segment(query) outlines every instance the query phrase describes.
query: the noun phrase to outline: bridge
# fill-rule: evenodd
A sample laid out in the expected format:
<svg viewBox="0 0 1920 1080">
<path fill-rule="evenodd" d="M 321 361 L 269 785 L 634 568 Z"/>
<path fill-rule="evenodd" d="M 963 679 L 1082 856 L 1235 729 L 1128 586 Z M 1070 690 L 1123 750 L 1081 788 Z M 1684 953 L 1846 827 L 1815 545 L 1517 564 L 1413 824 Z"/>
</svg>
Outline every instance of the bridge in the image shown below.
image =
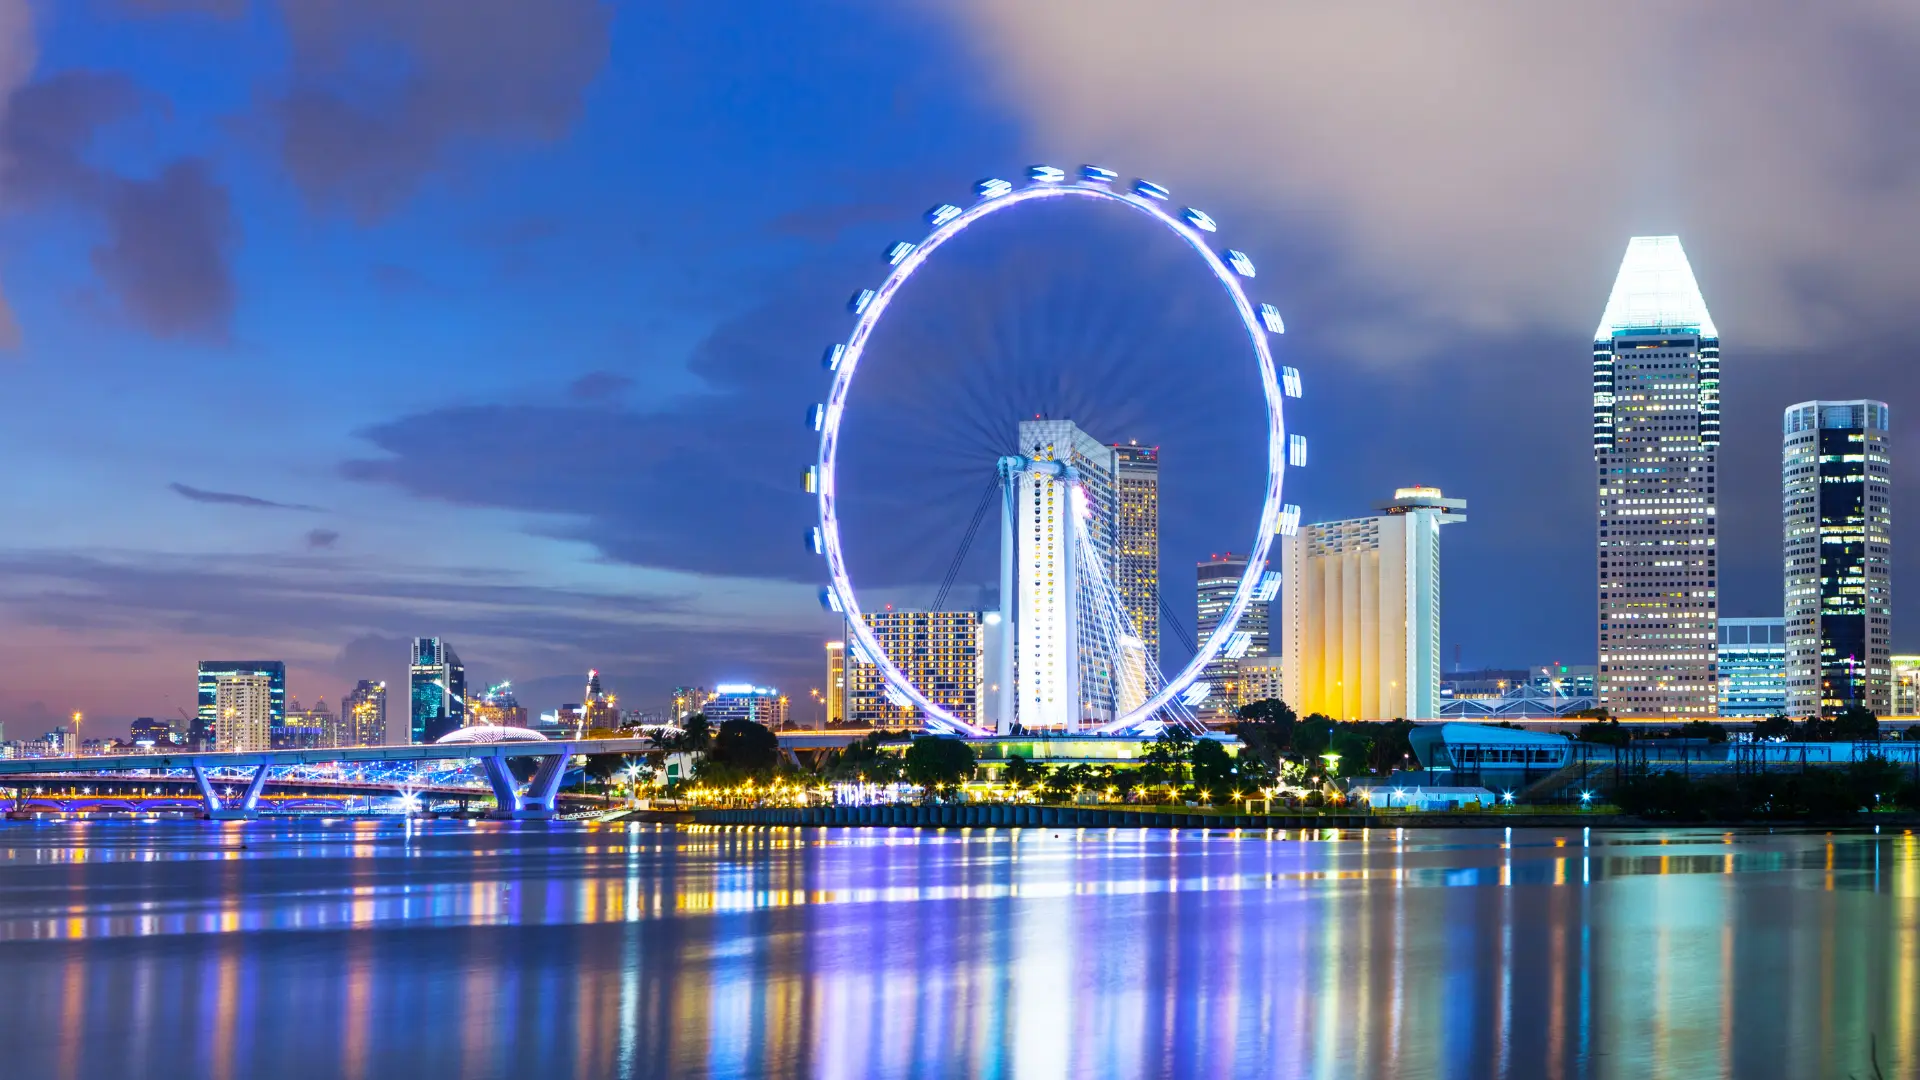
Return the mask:
<svg viewBox="0 0 1920 1080">
<path fill-rule="evenodd" d="M 575 755 L 632 754 L 658 750 L 658 746 L 646 737 L 550 741 L 415 745 L 229 752 L 156 753 L 0 760 L 0 787 L 8 777 L 39 777 L 88 774 L 184 771 L 197 785 L 205 815 L 213 820 L 257 817 L 261 796 L 274 773 L 311 765 L 394 764 L 413 762 L 478 761 L 495 798 L 496 807 L 490 816 L 509 819 L 546 819 L 554 816 L 556 799 L 569 759 Z M 239 770 L 248 776 L 244 793 L 230 802 L 215 789 L 214 770 Z M 514 758 L 530 758 L 538 762 L 533 777 L 523 786 L 507 765 Z"/>
</svg>

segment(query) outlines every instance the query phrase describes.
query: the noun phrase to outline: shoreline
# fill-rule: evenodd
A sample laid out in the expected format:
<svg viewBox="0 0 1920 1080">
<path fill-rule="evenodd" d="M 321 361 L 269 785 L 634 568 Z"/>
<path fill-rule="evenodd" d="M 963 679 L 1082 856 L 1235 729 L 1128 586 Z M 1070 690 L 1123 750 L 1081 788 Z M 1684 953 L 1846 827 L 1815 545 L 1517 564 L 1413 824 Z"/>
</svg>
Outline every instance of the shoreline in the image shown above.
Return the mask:
<svg viewBox="0 0 1920 1080">
<path fill-rule="evenodd" d="M 659 810 L 636 810 L 606 823 L 637 822 L 683 825 L 766 827 L 971 828 L 1190 828 L 1232 830 L 1417 828 L 1422 829 L 1494 828 L 1585 829 L 1656 831 L 1679 829 L 1815 829 L 1920 828 L 1920 813 L 1866 813 L 1843 819 L 1721 820 L 1684 821 L 1640 818 L 1622 814 L 1587 812 L 1551 813 L 1489 811 L 1454 814 L 1439 813 L 1241 814 L 1181 810 L 1111 809 L 1086 807 L 894 805 L 855 807 Z"/>
</svg>

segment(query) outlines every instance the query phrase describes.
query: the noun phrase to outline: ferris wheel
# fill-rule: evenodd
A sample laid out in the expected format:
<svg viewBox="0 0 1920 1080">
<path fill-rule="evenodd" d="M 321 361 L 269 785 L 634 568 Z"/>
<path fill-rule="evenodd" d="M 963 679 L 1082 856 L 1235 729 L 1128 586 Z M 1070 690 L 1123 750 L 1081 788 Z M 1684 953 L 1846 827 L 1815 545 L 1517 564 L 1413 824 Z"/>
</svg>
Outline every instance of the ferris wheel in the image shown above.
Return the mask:
<svg viewBox="0 0 1920 1080">
<path fill-rule="evenodd" d="M 1281 314 L 1272 303 L 1255 303 L 1246 292 L 1257 271 L 1245 252 L 1212 245 L 1219 229 L 1212 217 L 1190 206 L 1175 210 L 1168 189 L 1142 179 L 1123 186 L 1114 171 L 1087 164 L 1074 177 L 1058 167 L 1037 165 L 1028 169 L 1022 186 L 1004 179 L 985 179 L 974 185 L 975 200 L 968 208 L 943 202 L 926 212 L 931 231 L 918 243 L 898 241 L 883 252 L 890 271 L 877 288 L 857 290 L 847 305 L 856 322 L 845 341 L 828 347 L 822 361 L 833 380 L 826 401 L 809 408 L 806 423 L 819 434 L 818 460 L 805 471 L 805 488 L 818 502 L 818 524 L 808 532 L 808 548 L 826 560 L 828 584 L 820 591 L 822 606 L 844 616 L 855 646 L 878 670 L 893 695 L 917 708 L 931 731 L 969 737 L 989 737 L 994 729 L 955 714 L 916 686 L 887 651 L 863 613 L 843 554 L 837 505 L 836 470 L 841 425 L 862 357 L 873 333 L 900 290 L 937 250 L 979 220 L 1026 203 L 1077 199 L 1121 204 L 1171 230 L 1201 258 L 1230 299 L 1252 349 L 1265 407 L 1267 446 L 1265 488 L 1245 569 L 1226 611 L 1183 669 L 1169 678 L 1156 671 L 1145 692 L 1118 716 L 1089 730 L 1111 734 L 1147 730 L 1167 716 L 1184 715 L 1206 695 L 1206 684 L 1195 684 L 1209 663 L 1230 652 L 1239 621 L 1253 603 L 1272 599 L 1279 577 L 1265 569 L 1274 537 L 1297 531 L 1300 509 L 1281 500 L 1286 469 L 1306 464 L 1305 438 L 1286 433 L 1284 402 L 1302 394 L 1298 370 L 1274 365 L 1272 339 L 1285 333 Z M 1044 465 L 1018 457 L 1001 459 L 1002 475 Z M 1015 608 L 1003 575 L 1001 607 L 1010 618 Z M 1111 602 L 1104 604 L 1109 621 L 1127 619 Z M 1002 677 L 1012 683 L 1011 660 L 1003 662 Z M 1072 470 L 1046 464 L 1070 482 Z M 1009 637 L 1020 633 L 1017 620 L 1006 629 Z"/>
</svg>

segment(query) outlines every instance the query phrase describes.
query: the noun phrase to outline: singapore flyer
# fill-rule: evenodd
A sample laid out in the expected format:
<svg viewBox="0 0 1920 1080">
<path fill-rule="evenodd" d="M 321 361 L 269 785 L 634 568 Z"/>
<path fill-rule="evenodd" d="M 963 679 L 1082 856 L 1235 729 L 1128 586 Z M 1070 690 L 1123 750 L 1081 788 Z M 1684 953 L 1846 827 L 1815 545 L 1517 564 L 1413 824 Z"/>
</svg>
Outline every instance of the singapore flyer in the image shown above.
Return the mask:
<svg viewBox="0 0 1920 1080">
<path fill-rule="evenodd" d="M 1170 724 L 1204 732 L 1195 714 L 1211 690 L 1202 673 L 1247 646 L 1239 625 L 1253 605 L 1273 600 L 1279 577 L 1268 565 L 1276 537 L 1296 530 L 1300 511 L 1282 500 L 1287 470 L 1305 464 L 1305 439 L 1287 429 L 1285 402 L 1300 395 L 1299 373 L 1274 361 L 1274 349 L 1285 328 L 1277 306 L 1249 295 L 1258 274 L 1249 255 L 1220 243 L 1219 226 L 1206 212 L 1175 202 L 1167 188 L 1142 179 L 1123 184 L 1114 171 L 1088 164 L 1072 174 L 1054 166 L 1029 167 L 1024 184 L 993 177 L 976 183 L 970 206 L 942 202 L 925 213 L 930 231 L 918 242 L 898 241 L 885 248 L 886 276 L 876 286 L 857 290 L 847 304 L 854 323 L 844 339 L 827 346 L 822 362 L 832 381 L 825 400 L 810 407 L 806 421 L 818 435 L 818 458 L 805 472 L 805 486 L 816 502 L 818 518 L 806 540 L 826 568 L 821 604 L 845 619 L 849 660 L 871 665 L 895 706 L 916 711 L 929 732 L 971 737 L 1040 732 L 1085 735 L 1148 735 Z M 842 432 L 874 336 L 907 287 L 940 250 L 989 217 L 1023 217 L 1039 206 L 1076 203 L 1121 206 L 1177 238 L 1227 298 L 1251 365 L 1264 422 L 1258 437 L 1265 468 L 1261 494 L 1239 546 L 1230 598 L 1193 643 L 1192 656 L 1171 675 L 1162 671 L 1157 648 L 1159 612 L 1138 583 L 1158 586 L 1158 565 L 1139 570 L 1127 563 L 1129 467 L 1146 456 L 1121 446 L 1106 447 L 1067 420 L 1036 415 L 1019 426 L 1018 445 L 1003 446 L 965 538 L 970 543 L 991 506 L 999 507 L 1000 543 L 997 599 L 978 615 L 982 676 L 977 696 L 931 693 L 889 629 L 903 615 L 889 606 L 862 605 L 844 542 Z"/>
</svg>

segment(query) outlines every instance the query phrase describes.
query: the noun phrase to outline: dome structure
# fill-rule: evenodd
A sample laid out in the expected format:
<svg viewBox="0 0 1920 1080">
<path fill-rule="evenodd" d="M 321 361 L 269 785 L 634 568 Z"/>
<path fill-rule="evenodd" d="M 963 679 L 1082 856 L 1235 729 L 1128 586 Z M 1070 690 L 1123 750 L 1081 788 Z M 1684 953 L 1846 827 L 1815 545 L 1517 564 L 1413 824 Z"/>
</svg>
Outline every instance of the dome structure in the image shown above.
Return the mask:
<svg viewBox="0 0 1920 1080">
<path fill-rule="evenodd" d="M 460 728 L 436 740 L 436 744 L 493 744 L 500 743 L 548 741 L 542 733 L 527 728 L 499 725 L 473 725 Z"/>
</svg>

